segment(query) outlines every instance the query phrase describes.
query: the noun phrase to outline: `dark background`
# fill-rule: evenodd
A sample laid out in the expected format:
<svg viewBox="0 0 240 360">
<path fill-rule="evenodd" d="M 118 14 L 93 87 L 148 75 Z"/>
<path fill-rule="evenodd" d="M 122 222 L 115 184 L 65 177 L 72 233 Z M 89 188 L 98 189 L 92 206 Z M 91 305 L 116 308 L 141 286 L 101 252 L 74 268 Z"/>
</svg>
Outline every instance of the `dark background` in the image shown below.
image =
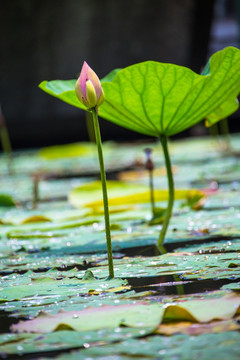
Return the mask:
<svg viewBox="0 0 240 360">
<path fill-rule="evenodd" d="M 0 32 L 1 36 L 0 77 L 0 101 L 14 148 L 38 147 L 52 144 L 74 142 L 88 139 L 84 112 L 68 105 L 42 92 L 37 86 L 42 80 L 65 79 L 77 78 L 84 60 L 93 68 L 100 78 L 115 68 L 127 66 L 134 63 L 149 60 L 174 63 L 189 67 L 198 73 L 212 53 L 228 45 L 238 46 L 238 27 L 237 18 L 239 1 L 235 0 L 104 0 L 0 0 Z M 127 140 L 143 136 L 101 120 L 102 139 Z M 240 131 L 238 121 L 231 121 L 230 127 L 232 131 Z M 205 131 L 203 127 L 198 127 L 189 134 L 201 133 Z"/>
</svg>

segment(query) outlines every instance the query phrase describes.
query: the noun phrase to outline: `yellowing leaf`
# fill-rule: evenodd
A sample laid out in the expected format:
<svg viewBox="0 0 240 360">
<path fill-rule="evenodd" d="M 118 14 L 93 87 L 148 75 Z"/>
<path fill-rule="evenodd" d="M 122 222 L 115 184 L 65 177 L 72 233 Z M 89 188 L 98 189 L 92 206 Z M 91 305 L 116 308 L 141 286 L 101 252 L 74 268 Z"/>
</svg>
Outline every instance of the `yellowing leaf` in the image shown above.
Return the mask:
<svg viewBox="0 0 240 360">
<path fill-rule="evenodd" d="M 186 321 L 180 322 L 164 323 L 159 325 L 158 329 L 155 332 L 162 335 L 170 335 L 177 334 L 198 335 L 206 333 L 219 333 L 223 332 L 228 331 L 240 330 L 240 325 L 235 320 L 231 319 L 230 320 L 216 321 L 208 323 L 198 323 L 198 324 Z"/>
<path fill-rule="evenodd" d="M 22 224 L 32 223 L 45 222 L 52 222 L 50 221 L 52 220 L 47 217 L 43 215 L 34 215 L 30 217 L 29 217 L 22 221 Z"/>
<path fill-rule="evenodd" d="M 195 322 L 207 322 L 215 320 L 225 320 L 230 319 L 234 316 L 238 314 L 240 310 L 240 297 L 235 295 L 230 295 L 218 299 L 214 299 L 192 300 L 176 304 L 170 305 L 166 307 L 163 316 L 163 321 L 181 320 L 179 321 L 185 320 Z"/>
<path fill-rule="evenodd" d="M 192 189 L 190 189 L 186 197 L 186 201 L 181 205 L 183 206 L 187 206 L 193 210 L 201 210 L 203 207 L 206 200 L 206 197 L 204 193 L 198 190 Z"/>
<path fill-rule="evenodd" d="M 94 145 L 90 143 L 72 143 L 74 144 L 57 145 L 51 146 L 44 148 L 43 148 L 39 151 L 39 155 L 45 159 L 48 160 L 60 158 L 75 157 L 90 155 L 96 153 L 94 152 L 95 148 Z"/>
<path fill-rule="evenodd" d="M 108 289 L 104 291 L 104 292 L 109 293 L 116 293 L 131 289 L 131 286 L 129 285 L 124 285 L 117 287 Z M 89 290 L 88 295 L 98 295 L 102 293 L 103 291 L 101 290 L 102 291 L 93 290 Z"/>
<path fill-rule="evenodd" d="M 150 202 L 150 197 L 149 190 L 148 186 L 131 183 L 116 181 L 107 181 L 108 190 L 109 206 L 111 207 L 131 205 L 146 203 Z M 103 208 L 101 185 L 101 181 L 96 181 L 76 188 L 71 191 L 69 195 L 69 200 L 72 205 L 76 207 L 83 207 L 81 206 L 90 207 L 94 209 Z M 164 189 L 156 189 L 154 193 L 156 201 L 168 201 L 168 190 Z M 190 197 L 193 190 L 177 189 L 175 192 L 175 199 L 186 199 Z M 198 193 L 198 198 L 203 196 L 202 192 L 195 190 L 194 191 L 195 198 Z"/>
</svg>

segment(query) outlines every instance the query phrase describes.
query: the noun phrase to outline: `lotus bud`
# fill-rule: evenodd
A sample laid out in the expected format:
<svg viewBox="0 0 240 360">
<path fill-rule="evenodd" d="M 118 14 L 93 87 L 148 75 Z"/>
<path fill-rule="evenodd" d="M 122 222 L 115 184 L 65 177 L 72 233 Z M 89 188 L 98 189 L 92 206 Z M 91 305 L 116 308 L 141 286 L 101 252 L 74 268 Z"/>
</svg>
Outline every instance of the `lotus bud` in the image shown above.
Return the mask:
<svg viewBox="0 0 240 360">
<path fill-rule="evenodd" d="M 82 103 L 89 109 L 95 108 L 96 109 L 103 103 L 104 99 L 104 95 L 102 87 L 99 79 L 95 72 L 90 68 L 88 64 L 84 61 L 80 75 L 76 83 L 75 89 L 76 93 L 77 96 L 80 102 Z"/>
</svg>

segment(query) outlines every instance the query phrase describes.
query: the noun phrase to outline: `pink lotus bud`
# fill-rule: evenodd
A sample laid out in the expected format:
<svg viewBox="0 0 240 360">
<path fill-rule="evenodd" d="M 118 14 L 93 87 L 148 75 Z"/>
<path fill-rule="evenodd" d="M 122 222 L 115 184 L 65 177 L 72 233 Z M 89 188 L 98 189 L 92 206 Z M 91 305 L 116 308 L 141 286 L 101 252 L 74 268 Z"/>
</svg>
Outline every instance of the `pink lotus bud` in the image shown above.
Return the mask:
<svg viewBox="0 0 240 360">
<path fill-rule="evenodd" d="M 95 108 L 97 108 L 103 103 L 104 99 L 104 95 L 102 87 L 99 79 L 95 72 L 91 69 L 85 61 L 84 61 L 80 75 L 76 83 L 75 89 L 77 97 L 78 97 L 79 101 L 85 105 L 88 109 Z"/>
</svg>

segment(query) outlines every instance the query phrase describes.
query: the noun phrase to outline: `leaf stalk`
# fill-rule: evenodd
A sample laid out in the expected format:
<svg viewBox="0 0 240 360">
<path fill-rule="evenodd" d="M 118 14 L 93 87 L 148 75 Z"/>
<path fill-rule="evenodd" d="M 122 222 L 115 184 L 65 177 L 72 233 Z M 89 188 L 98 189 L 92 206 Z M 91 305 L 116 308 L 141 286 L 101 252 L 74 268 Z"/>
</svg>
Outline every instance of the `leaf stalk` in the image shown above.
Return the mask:
<svg viewBox="0 0 240 360">
<path fill-rule="evenodd" d="M 166 135 L 161 135 L 160 140 L 163 150 L 165 160 L 165 164 L 167 172 L 168 182 L 168 187 L 169 193 L 168 204 L 164 219 L 163 225 L 161 230 L 160 233 L 157 245 L 160 252 L 161 252 L 164 240 L 168 227 L 172 212 L 174 201 L 174 183 L 171 162 L 168 149 L 167 139 Z"/>
<path fill-rule="evenodd" d="M 93 108 L 91 111 L 92 113 L 94 128 L 97 147 L 98 153 L 99 162 L 101 178 L 104 209 L 105 227 L 107 246 L 108 258 L 109 274 L 109 278 L 114 278 L 114 270 L 113 266 L 112 247 L 111 238 L 110 225 L 109 212 L 108 199 L 105 170 L 103 156 L 102 144 L 99 124 L 98 119 L 97 109 Z"/>
</svg>

